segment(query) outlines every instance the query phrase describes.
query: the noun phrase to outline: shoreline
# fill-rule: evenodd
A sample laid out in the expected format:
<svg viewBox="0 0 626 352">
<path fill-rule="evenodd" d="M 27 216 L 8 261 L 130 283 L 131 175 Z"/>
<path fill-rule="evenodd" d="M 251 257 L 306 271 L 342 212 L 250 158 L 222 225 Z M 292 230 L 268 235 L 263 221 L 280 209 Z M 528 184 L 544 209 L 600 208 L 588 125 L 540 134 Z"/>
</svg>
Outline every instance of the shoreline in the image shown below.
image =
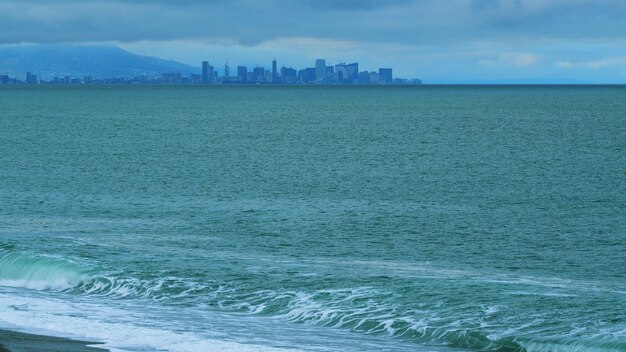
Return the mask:
<svg viewBox="0 0 626 352">
<path fill-rule="evenodd" d="M 102 347 L 91 347 L 101 343 L 69 339 L 50 336 L 25 333 L 4 329 L 0 329 L 0 352 L 24 352 L 26 351 L 33 352 L 105 352 L 110 351 Z"/>
</svg>

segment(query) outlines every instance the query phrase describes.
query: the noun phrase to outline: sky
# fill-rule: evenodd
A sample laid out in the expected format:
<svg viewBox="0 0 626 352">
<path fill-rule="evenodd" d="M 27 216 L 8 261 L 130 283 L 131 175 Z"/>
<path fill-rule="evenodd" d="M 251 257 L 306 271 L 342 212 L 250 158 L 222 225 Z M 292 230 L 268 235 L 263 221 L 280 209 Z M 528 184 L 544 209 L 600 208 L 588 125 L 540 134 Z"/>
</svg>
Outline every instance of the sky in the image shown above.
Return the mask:
<svg viewBox="0 0 626 352">
<path fill-rule="evenodd" d="M 316 58 L 325 58 L 328 64 L 359 61 L 361 70 L 376 70 L 380 67 L 393 67 L 395 76 L 423 79 L 425 83 L 626 83 L 626 1 L 622 0 L 0 0 L 0 45 L 30 43 L 112 43 L 132 52 L 176 60 L 198 67 L 203 59 L 220 68 L 227 60 L 231 67 L 241 65 L 269 67 L 275 57 L 279 66 L 312 67 Z"/>
</svg>

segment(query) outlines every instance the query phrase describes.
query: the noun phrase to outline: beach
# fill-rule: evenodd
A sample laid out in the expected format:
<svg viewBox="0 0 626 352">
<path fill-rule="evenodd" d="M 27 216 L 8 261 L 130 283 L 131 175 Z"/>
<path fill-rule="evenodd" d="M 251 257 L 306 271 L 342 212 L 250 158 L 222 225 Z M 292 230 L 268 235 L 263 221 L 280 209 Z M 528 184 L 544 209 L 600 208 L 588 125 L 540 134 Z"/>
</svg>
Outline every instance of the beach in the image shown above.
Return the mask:
<svg viewBox="0 0 626 352">
<path fill-rule="evenodd" d="M 90 346 L 97 344 L 95 343 L 48 336 L 29 334 L 6 330 L 0 330 L 0 352 L 35 352 L 39 351 L 54 352 L 102 352 L 107 350 Z"/>
</svg>

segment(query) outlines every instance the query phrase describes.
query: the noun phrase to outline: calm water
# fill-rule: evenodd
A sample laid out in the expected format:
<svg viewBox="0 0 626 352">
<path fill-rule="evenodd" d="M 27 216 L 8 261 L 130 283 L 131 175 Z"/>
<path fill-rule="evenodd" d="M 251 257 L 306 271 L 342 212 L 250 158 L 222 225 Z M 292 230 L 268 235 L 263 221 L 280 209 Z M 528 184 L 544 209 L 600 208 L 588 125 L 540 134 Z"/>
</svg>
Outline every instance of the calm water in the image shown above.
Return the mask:
<svg viewBox="0 0 626 352">
<path fill-rule="evenodd" d="M 120 351 L 626 351 L 626 87 L 249 87 L 13 87 L 0 89 L 0 327 L 101 340 Z"/>
</svg>

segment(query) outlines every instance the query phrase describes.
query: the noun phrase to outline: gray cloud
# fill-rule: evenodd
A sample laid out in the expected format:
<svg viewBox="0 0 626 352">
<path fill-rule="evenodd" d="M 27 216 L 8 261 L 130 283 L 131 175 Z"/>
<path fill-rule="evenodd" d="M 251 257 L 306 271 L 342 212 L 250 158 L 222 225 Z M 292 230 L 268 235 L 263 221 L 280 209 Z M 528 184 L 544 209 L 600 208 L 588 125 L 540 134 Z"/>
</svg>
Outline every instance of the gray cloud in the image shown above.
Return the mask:
<svg viewBox="0 0 626 352">
<path fill-rule="evenodd" d="M 366 42 L 389 42 L 407 45 L 499 40 L 560 40 L 579 38 L 623 39 L 626 32 L 626 2 L 599 0 L 338 0 L 274 0 L 264 1 L 242 0 L 229 1 L 223 0 L 204 1 L 196 0 L 132 0 L 126 1 L 80 0 L 5 0 L 0 3 L 0 43 L 35 42 L 56 42 L 119 41 L 228 38 L 249 45 L 281 37 L 313 37 Z"/>
<path fill-rule="evenodd" d="M 327 58 L 329 62 L 358 60 L 363 69 L 392 66 L 399 76 L 424 78 L 427 82 L 521 82 L 566 82 L 623 83 L 626 79 L 626 2 L 610 0 L 150 0 L 0 0 L 0 44 L 67 42 L 79 43 L 112 41 L 136 53 L 174 59 L 194 65 L 205 59 L 222 61 L 228 56 L 233 64 L 263 65 L 278 57 L 281 64 L 305 67 L 318 57 Z"/>
<path fill-rule="evenodd" d="M 278 54 L 285 63 L 294 62 L 301 66 L 310 64 L 312 57 L 324 57 L 335 60 L 358 60 L 366 67 L 392 66 L 402 72 L 436 81 L 470 81 L 478 77 L 529 79 L 543 76 L 558 81 L 559 75 L 586 79 L 590 82 L 622 82 L 626 77 L 626 2 L 609 0 L 223 0 L 0 0 L 0 44 L 66 42 L 79 43 L 112 41 L 141 53 L 179 59 L 192 65 L 207 57 L 222 57 L 230 51 L 234 60 L 251 64 L 268 62 Z"/>
</svg>

